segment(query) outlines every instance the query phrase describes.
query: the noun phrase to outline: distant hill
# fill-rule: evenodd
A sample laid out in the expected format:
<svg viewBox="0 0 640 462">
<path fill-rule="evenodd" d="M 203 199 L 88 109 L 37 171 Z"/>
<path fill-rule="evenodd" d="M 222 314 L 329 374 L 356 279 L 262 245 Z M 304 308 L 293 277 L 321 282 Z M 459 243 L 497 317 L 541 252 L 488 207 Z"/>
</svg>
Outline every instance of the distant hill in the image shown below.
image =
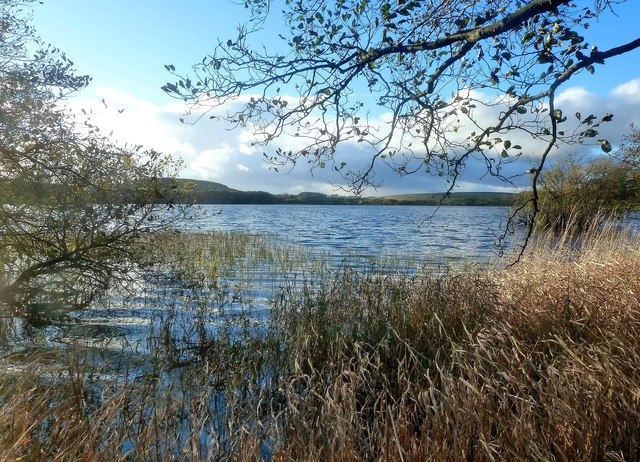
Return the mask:
<svg viewBox="0 0 640 462">
<path fill-rule="evenodd" d="M 203 192 L 208 191 L 221 191 L 240 192 L 237 190 L 229 187 L 223 184 L 211 181 L 202 180 L 184 179 L 180 178 L 176 180 L 179 186 L 194 190 Z"/>
<path fill-rule="evenodd" d="M 298 194 L 273 194 L 262 191 L 240 191 L 216 182 L 200 180 L 159 178 L 154 180 L 171 191 L 158 200 L 179 203 L 214 204 L 305 204 L 328 205 L 418 205 L 507 206 L 512 204 L 516 195 L 512 193 L 480 192 L 454 192 L 445 197 L 443 193 L 429 193 L 394 195 L 378 197 L 369 197 L 328 195 L 316 192 L 302 192 Z M 0 200 L 7 202 L 17 201 L 21 202 L 34 200 L 31 196 L 36 193 L 43 197 L 48 196 L 56 186 L 44 184 L 37 188 L 7 179 L 0 179 Z M 124 189 L 115 195 L 111 200 L 128 202 L 137 201 L 138 190 L 145 191 L 149 185 L 141 185 Z"/>
<path fill-rule="evenodd" d="M 242 191 L 231 188 L 223 184 L 211 181 L 184 179 L 179 179 L 178 184 L 180 192 L 175 199 L 178 202 L 192 202 L 200 204 L 263 204 L 278 203 L 274 195 L 261 191 Z"/>
<path fill-rule="evenodd" d="M 359 205 L 423 205 L 498 206 L 511 205 L 515 197 L 514 193 L 480 192 L 454 192 L 445 197 L 440 193 L 429 193 L 394 195 L 378 197 L 343 196 L 331 195 L 315 192 L 302 192 L 296 195 L 288 194 L 273 194 L 262 191 L 242 191 L 231 188 L 223 184 L 209 181 L 180 179 L 178 184 L 186 188 L 186 192 L 181 193 L 174 199 L 178 202 L 193 202 L 201 204 L 294 204 Z"/>
</svg>

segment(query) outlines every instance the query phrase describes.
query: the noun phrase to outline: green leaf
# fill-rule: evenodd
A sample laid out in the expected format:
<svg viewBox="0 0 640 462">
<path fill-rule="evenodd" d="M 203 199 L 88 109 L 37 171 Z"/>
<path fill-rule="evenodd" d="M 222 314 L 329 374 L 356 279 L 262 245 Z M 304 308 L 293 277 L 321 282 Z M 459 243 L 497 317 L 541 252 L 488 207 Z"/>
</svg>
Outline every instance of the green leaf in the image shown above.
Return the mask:
<svg viewBox="0 0 640 462">
<path fill-rule="evenodd" d="M 597 142 L 600 144 L 601 148 L 605 153 L 609 153 L 612 149 L 612 147 L 608 140 L 602 139 L 598 140 Z"/>
<path fill-rule="evenodd" d="M 511 141 L 509 140 L 505 140 L 504 143 L 504 147 L 505 149 L 509 149 L 511 146 Z"/>
<path fill-rule="evenodd" d="M 523 37 L 521 43 L 523 45 L 525 44 L 535 37 L 536 33 L 532 31 L 528 31 Z"/>
<path fill-rule="evenodd" d="M 167 83 L 162 89 L 166 92 L 171 92 L 178 93 L 178 89 L 176 85 L 172 83 Z"/>
<path fill-rule="evenodd" d="M 565 117 L 563 117 L 563 113 L 562 110 L 558 109 L 555 109 L 553 112 L 553 118 L 559 123 L 561 123 L 567 120 L 567 118 Z"/>
<path fill-rule="evenodd" d="M 467 17 L 463 17 L 456 19 L 454 23 L 460 29 L 464 28 L 468 24 L 469 18 Z"/>
</svg>

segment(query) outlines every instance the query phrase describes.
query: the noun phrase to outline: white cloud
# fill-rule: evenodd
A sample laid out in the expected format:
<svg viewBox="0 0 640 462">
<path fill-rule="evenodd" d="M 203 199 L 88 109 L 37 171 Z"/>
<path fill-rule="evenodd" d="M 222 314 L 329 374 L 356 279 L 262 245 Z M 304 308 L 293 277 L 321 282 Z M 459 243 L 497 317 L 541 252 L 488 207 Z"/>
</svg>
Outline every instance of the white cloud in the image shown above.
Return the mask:
<svg viewBox="0 0 640 462">
<path fill-rule="evenodd" d="M 581 87 L 571 87 L 564 90 L 555 98 L 556 104 L 560 106 L 567 102 L 577 101 L 588 102 L 593 101 L 595 95 L 591 94 L 585 89 Z"/>
<path fill-rule="evenodd" d="M 612 95 L 617 98 L 620 98 L 629 101 L 640 102 L 640 78 L 628 82 L 618 86 L 612 91 Z"/>
<path fill-rule="evenodd" d="M 238 152 L 248 155 L 254 154 L 257 151 L 254 146 L 242 143 L 238 143 Z"/>
<path fill-rule="evenodd" d="M 219 181 L 235 189 L 294 193 L 302 191 L 318 191 L 330 194 L 340 192 L 331 183 L 340 183 L 340 176 L 332 171 L 332 165 L 310 172 L 307 164 L 301 161 L 294 169 L 284 168 L 278 174 L 264 163 L 262 151 L 271 152 L 277 145 L 287 150 L 301 149 L 306 141 L 300 137 L 284 135 L 268 149 L 252 144 L 255 140 L 251 127 L 232 129 L 231 125 L 205 118 L 194 124 L 185 124 L 178 122 L 187 108 L 181 102 L 171 101 L 164 104 L 155 104 L 106 87 L 95 88 L 93 97 L 72 100 L 70 105 L 78 113 L 81 107 L 93 111 L 92 120 L 106 133 L 113 131 L 116 140 L 133 144 L 140 144 L 183 159 L 185 167 L 181 177 Z M 614 114 L 614 121 L 600 126 L 598 138 L 607 138 L 616 146 L 634 122 L 640 126 L 640 78 L 613 88 L 609 94 L 604 96 L 591 93 L 586 88 L 568 87 L 557 96 L 556 103 L 570 118 L 563 126 L 567 129 L 575 129 L 575 113 L 580 112 L 584 117 L 592 113 L 598 117 L 608 112 Z M 402 177 L 397 175 L 388 165 L 381 164 L 376 172 L 378 180 L 384 181 L 384 187 L 377 191 L 371 189 L 370 194 L 383 194 L 409 192 L 442 191 L 448 184 L 442 179 L 419 173 Z M 482 162 L 470 162 L 459 184 L 460 190 L 502 190 L 511 186 L 484 175 L 486 171 Z M 338 161 L 347 160 L 356 167 L 365 165 L 370 159 L 371 149 L 367 144 L 354 142 L 343 144 L 338 153 Z M 542 147 L 523 133 L 513 132 L 509 136 L 513 144 L 522 144 L 525 154 L 539 155 Z M 517 162 L 505 171 L 514 176 L 515 186 L 526 184 L 528 177 L 519 175 L 531 166 L 531 157 Z M 485 107 L 479 105 L 474 111 L 474 118 L 481 120 L 495 119 L 501 109 L 500 105 Z M 387 113 L 371 119 L 371 123 L 383 128 L 390 118 Z M 565 146 L 557 152 L 597 149 L 594 138 L 594 146 Z M 458 141 L 463 141 L 471 127 L 452 135 Z M 228 103 L 224 110 L 231 112 L 243 101 Z M 486 100 L 490 96 L 477 93 L 473 97 Z M 217 109 L 217 114 L 221 114 L 224 109 Z"/>
<path fill-rule="evenodd" d="M 229 170 L 229 164 L 232 159 L 232 148 L 228 144 L 224 144 L 220 147 L 202 151 L 195 156 L 187 165 L 187 171 L 191 171 L 197 179 L 214 180 L 219 182 L 224 180 L 225 173 Z"/>
<path fill-rule="evenodd" d="M 615 146 L 619 145 L 623 137 L 628 134 L 630 125 L 640 123 L 640 79 L 635 79 L 614 88 L 606 96 L 592 93 L 582 88 L 569 88 L 563 91 L 557 98 L 557 104 L 573 122 L 567 122 L 567 128 L 572 129 L 577 125 L 575 121 L 574 114 L 579 112 L 583 119 L 592 113 L 598 120 L 607 113 L 613 114 L 613 121 L 600 124 L 597 128 L 598 134 L 593 140 L 590 148 L 598 148 L 597 139 L 607 139 Z M 586 146 L 575 146 L 563 149 L 575 151 L 584 150 Z"/>
</svg>

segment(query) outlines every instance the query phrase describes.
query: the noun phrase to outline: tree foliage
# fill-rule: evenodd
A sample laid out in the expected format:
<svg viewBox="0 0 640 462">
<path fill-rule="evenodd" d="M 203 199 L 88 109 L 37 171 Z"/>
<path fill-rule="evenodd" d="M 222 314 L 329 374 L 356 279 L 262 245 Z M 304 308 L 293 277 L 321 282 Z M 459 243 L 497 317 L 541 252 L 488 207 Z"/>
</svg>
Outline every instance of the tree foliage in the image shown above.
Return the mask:
<svg viewBox="0 0 640 462">
<path fill-rule="evenodd" d="M 626 167 L 637 170 L 640 170 L 640 129 L 636 126 L 632 124 L 631 126 L 630 133 L 624 138 L 623 143 L 618 151 L 613 156 L 616 160 Z"/>
<path fill-rule="evenodd" d="M 576 230 L 586 229 L 604 220 L 620 218 L 640 205 L 640 170 L 612 157 L 600 157 L 589 159 L 582 159 L 575 156 L 570 156 L 561 160 L 544 172 L 541 177 L 540 188 L 539 212 L 536 218 L 536 226 L 557 231 L 569 229 Z M 619 154 L 626 157 L 624 148 Z"/>
<path fill-rule="evenodd" d="M 89 85 L 90 77 L 77 75 L 70 60 L 58 49 L 42 44 L 29 24 L 24 1 L 2 0 L 0 6 L 0 206 L 0 300 L 15 307 L 27 306 L 27 302 L 39 302 L 71 296 L 79 303 L 86 303 L 116 283 L 132 278 L 136 270 L 146 263 L 143 237 L 165 229 L 185 211 L 173 210 L 167 214 L 164 199 L 172 183 L 157 180 L 162 177 L 175 175 L 176 163 L 156 152 L 136 147 L 122 147 L 115 144 L 87 119 L 77 117 L 64 107 L 65 97 Z"/>
<path fill-rule="evenodd" d="M 163 86 L 167 93 L 191 102 L 200 110 L 224 106 L 230 111 L 223 115 L 211 115 L 253 130 L 258 144 L 268 144 L 285 136 L 290 146 L 265 155 L 276 165 L 306 161 L 313 167 L 331 167 L 345 176 L 347 186 L 357 193 L 369 185 L 376 185 L 375 172 L 379 163 L 386 163 L 401 175 L 426 172 L 446 178 L 451 192 L 466 166 L 478 161 L 486 167 L 486 173 L 509 182 L 503 167 L 524 154 L 535 159 L 538 165 L 532 177 L 533 191 L 529 205 L 538 210 L 537 184 L 549 153 L 559 143 L 574 143 L 593 139 L 606 151 L 612 150 L 608 140 L 598 139 L 598 125 L 611 120 L 613 115 L 571 115 L 572 125 L 554 99 L 560 86 L 582 71 L 595 72 L 597 66 L 612 58 L 640 47 L 640 38 L 604 50 L 584 38 L 584 31 L 602 14 L 612 14 L 616 2 L 608 0 L 576 2 L 569 0 L 284 0 L 282 13 L 287 28 L 276 41 L 262 47 L 253 40 L 274 3 L 270 0 L 244 0 L 254 19 L 239 27 L 237 37 L 220 41 L 212 53 L 195 66 L 192 75 L 182 75 L 171 65 L 166 66 L 178 79 Z M 356 150 L 356 146 L 368 154 L 366 163 L 351 165 L 343 153 Z"/>
</svg>

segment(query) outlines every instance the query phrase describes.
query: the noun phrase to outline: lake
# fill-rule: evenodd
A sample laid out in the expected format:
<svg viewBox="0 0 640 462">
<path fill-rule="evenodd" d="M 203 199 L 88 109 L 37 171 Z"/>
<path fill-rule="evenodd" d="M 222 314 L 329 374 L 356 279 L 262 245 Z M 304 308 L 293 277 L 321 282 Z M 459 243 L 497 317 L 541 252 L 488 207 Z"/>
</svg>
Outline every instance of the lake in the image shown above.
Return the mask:
<svg viewBox="0 0 640 462">
<path fill-rule="evenodd" d="M 489 259 L 495 255 L 496 234 L 504 224 L 508 209 L 504 207 L 459 207 L 393 206 L 269 205 L 207 205 L 200 208 L 199 218 L 183 223 L 180 228 L 183 234 L 212 231 L 253 235 L 242 248 L 233 250 L 236 255 L 232 261 L 220 265 L 214 281 L 207 281 L 195 291 L 182 285 L 180 281 L 160 286 L 148 284 L 130 296 L 116 295 L 85 310 L 73 312 L 36 331 L 44 348 L 63 348 L 68 344 L 98 345 L 103 352 L 105 344 L 113 350 L 132 347 L 144 355 L 150 351 L 150 344 L 159 336 L 158 332 L 168 326 L 170 335 L 190 342 L 189 332 L 197 317 L 207 316 L 207 331 L 214 333 L 221 311 L 244 313 L 259 321 L 266 318 L 271 301 L 277 291 L 340 266 L 387 274 L 400 273 L 409 274 L 423 270 L 440 272 L 452 267 Z M 28 348 L 28 343 L 20 345 L 23 336 L 5 340 L 9 349 Z M 235 246 L 236 238 L 226 242 L 208 241 L 211 246 Z M 263 250 L 271 246 L 279 251 L 274 254 L 272 250 Z M 210 259 L 221 259 L 210 252 Z"/>
<path fill-rule="evenodd" d="M 201 207 L 205 215 L 199 220 L 185 224 L 184 230 L 207 230 L 236 231 L 270 235 L 296 244 L 325 250 L 336 254 L 349 253 L 376 255 L 391 253 L 409 255 L 431 261 L 464 259 L 475 260 L 491 257 L 496 249 L 496 237 L 506 220 L 508 207 L 474 207 L 452 206 L 439 208 L 426 206 L 348 206 L 314 205 L 207 205 Z"/>
</svg>

